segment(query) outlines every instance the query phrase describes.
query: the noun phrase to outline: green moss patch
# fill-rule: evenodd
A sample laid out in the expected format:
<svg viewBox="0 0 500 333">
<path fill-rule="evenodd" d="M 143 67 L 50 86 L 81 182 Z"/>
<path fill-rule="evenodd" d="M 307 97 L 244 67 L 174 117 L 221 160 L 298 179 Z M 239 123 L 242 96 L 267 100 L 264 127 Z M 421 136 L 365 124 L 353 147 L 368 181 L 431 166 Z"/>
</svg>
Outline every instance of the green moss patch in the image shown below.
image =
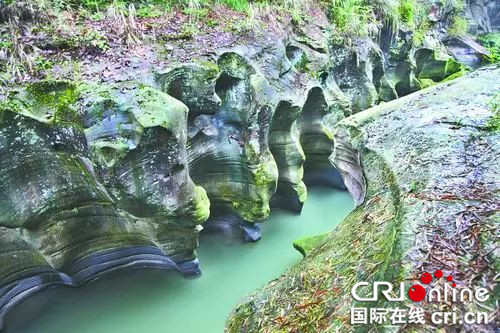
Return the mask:
<svg viewBox="0 0 500 333">
<path fill-rule="evenodd" d="M 301 238 L 294 241 L 293 240 L 293 245 L 295 249 L 299 252 L 305 257 L 321 244 L 325 242 L 329 235 L 329 233 L 314 236 Z"/>
<path fill-rule="evenodd" d="M 76 121 L 78 116 L 74 104 L 77 100 L 79 96 L 75 84 L 68 81 L 56 81 L 48 80 L 30 84 L 26 88 L 16 91 L 11 92 L 8 97 L 6 102 L 2 103 L 1 108 L 22 114 L 46 123 L 64 122 L 68 121 L 72 122 Z"/>
</svg>

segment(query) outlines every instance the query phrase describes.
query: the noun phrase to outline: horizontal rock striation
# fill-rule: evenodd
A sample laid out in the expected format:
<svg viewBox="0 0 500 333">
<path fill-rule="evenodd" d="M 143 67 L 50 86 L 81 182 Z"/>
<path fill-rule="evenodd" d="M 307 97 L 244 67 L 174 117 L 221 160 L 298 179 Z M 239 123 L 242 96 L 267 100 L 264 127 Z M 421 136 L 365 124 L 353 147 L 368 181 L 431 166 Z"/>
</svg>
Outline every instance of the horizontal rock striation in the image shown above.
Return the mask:
<svg viewBox="0 0 500 333">
<path fill-rule="evenodd" d="M 83 128 L 70 121 L 74 113 L 61 101 L 68 98 L 68 88 L 61 91 L 54 91 L 57 101 L 51 99 L 29 96 L 33 103 L 29 104 L 21 101 L 12 109 L 1 110 L 0 146 L 1 166 L 0 207 L 1 270 L 0 277 L 0 325 L 8 310 L 30 294 L 47 287 L 57 285 L 76 286 L 94 279 L 103 273 L 127 267 L 153 267 L 175 269 L 189 274 L 198 272 L 197 263 L 191 251 L 191 257 L 171 257 L 159 248 L 152 236 L 155 225 L 148 221 L 140 221 L 118 208 L 109 192 L 98 179 L 92 164 Z M 44 114 L 29 113 L 32 108 L 37 111 L 46 110 Z M 171 241 L 182 242 L 179 238 Z M 173 251 L 180 253 L 178 247 Z"/>
</svg>

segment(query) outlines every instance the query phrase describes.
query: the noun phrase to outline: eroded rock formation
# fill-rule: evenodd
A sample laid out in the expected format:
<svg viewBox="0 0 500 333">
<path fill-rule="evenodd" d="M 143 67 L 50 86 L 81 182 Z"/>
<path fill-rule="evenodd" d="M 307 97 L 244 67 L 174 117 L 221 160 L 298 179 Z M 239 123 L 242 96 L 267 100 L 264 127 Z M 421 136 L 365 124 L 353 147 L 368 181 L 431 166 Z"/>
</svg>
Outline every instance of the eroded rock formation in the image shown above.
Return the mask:
<svg viewBox="0 0 500 333">
<path fill-rule="evenodd" d="M 500 153 L 498 145 L 498 118 L 498 106 L 491 101 L 498 98 L 500 68 L 486 68 L 464 77 L 373 108 L 340 121 L 334 128 L 335 149 L 330 159 L 338 168 L 358 207 L 330 234 L 297 241 L 294 245 L 306 256 L 302 262 L 246 299 L 234 310 L 227 323 L 228 332 L 278 331 L 283 330 L 311 332 L 383 329 L 382 326 L 350 326 L 350 310 L 352 306 L 369 306 L 351 298 L 351 288 L 357 282 L 387 281 L 396 284 L 404 280 L 407 289 L 418 280 L 422 272 L 433 272 L 438 269 L 452 273 L 458 289 L 486 287 L 491 297 L 482 307 L 492 319 L 495 314 L 494 288 L 496 275 L 494 254 L 499 206 L 497 177 L 499 168 L 495 161 Z M 494 330 L 494 319 L 487 325 L 456 325 L 457 329 L 473 332 Z M 423 301 L 418 305 L 428 311 L 451 311 L 448 304 Z M 398 303 L 388 303 L 382 299 L 370 306 L 407 308 L 415 304 L 408 300 Z M 436 327 L 407 324 L 403 330 L 434 331 Z M 472 311 L 471 303 L 454 303 L 455 311 Z"/>
<path fill-rule="evenodd" d="M 363 175 L 363 150 L 346 139 L 359 131 L 353 128 L 341 141 L 337 123 L 382 101 L 388 102 L 464 72 L 463 66 L 456 61 L 442 42 L 443 36 L 431 30 L 422 43 L 415 43 L 411 32 L 401 28 L 396 32 L 382 30 L 377 38 L 358 38 L 349 43 L 332 42 L 331 26 L 324 12 L 314 6 L 308 9 L 314 20 L 285 24 L 272 22 L 266 31 L 257 30 L 254 35 L 231 39 L 227 44 L 206 46 L 203 55 L 182 53 L 199 47 L 194 40 L 172 50 L 172 61 L 164 66 L 119 73 L 111 79 L 87 76 L 83 82 L 49 80 L 36 83 L 11 91 L 0 107 L 0 280 L 0 329 L 7 311 L 30 294 L 52 285 L 80 285 L 112 270 L 131 267 L 154 267 L 176 269 L 186 274 L 199 274 L 195 250 L 198 244 L 198 233 L 204 229 L 255 242 L 261 237 L 260 225 L 269 215 L 272 206 L 300 212 L 307 196 L 307 185 L 330 186 L 351 191 L 357 204 L 366 204 L 370 187 Z M 299 242 L 297 246 L 309 254 L 315 242 Z M 334 132 L 338 143 L 334 146 Z"/>
<path fill-rule="evenodd" d="M 186 274 L 199 274 L 195 251 L 202 222 L 205 228 L 248 241 L 256 241 L 261 237 L 259 224 L 268 217 L 271 205 L 299 212 L 307 196 L 304 181 L 304 162 L 312 183 L 326 180 L 336 186 L 344 186 L 328 158 L 334 147 L 328 128 L 349 113 L 349 103 L 331 77 L 320 81 L 295 67 L 319 65 L 312 60 L 295 61 L 300 50 L 279 44 L 269 51 L 261 49 L 222 52 L 216 61 L 181 65 L 156 73 L 154 85 L 119 83 L 100 84 L 50 80 L 32 84 L 11 93 L 1 110 L 1 215 L 2 245 L 1 317 L 18 302 L 35 291 L 54 285 L 79 286 L 109 271 L 129 267 L 151 267 L 176 269 Z"/>
</svg>

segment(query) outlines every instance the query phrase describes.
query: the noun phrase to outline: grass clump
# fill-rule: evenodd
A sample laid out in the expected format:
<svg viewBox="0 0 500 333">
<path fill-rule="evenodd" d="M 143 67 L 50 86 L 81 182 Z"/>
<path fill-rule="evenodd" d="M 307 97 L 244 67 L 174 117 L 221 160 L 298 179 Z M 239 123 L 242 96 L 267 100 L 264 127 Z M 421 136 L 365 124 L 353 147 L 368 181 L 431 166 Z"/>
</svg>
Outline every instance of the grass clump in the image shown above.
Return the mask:
<svg viewBox="0 0 500 333">
<path fill-rule="evenodd" d="M 399 3 L 398 11 L 399 17 L 401 21 L 402 22 L 409 25 L 413 25 L 414 19 L 414 2 L 411 0 L 400 0 Z"/>
<path fill-rule="evenodd" d="M 115 0 L 112 5 L 107 8 L 107 16 L 111 19 L 113 34 L 119 39 L 128 46 L 139 44 L 141 43 L 142 35 L 139 25 L 136 19 L 137 13 L 134 4 L 130 4 L 126 7 L 123 2 Z"/>
<path fill-rule="evenodd" d="M 249 3 L 248 0 L 220 0 L 221 3 L 225 5 L 234 10 L 244 12 L 242 11 L 246 11 L 249 7 Z"/>
<path fill-rule="evenodd" d="M 33 74 L 35 69 L 35 58 L 33 46 L 22 42 L 21 38 L 22 32 L 20 26 L 14 21 L 9 21 L 6 28 L 6 33 L 0 35 L 0 80 L 4 82 L 13 79 L 20 79 L 26 74 Z"/>
<path fill-rule="evenodd" d="M 365 37 L 371 35 L 377 31 L 376 22 L 373 7 L 367 4 L 362 0 L 332 0 L 330 7 L 330 18 L 335 25 L 338 33 L 344 37 Z"/>
</svg>

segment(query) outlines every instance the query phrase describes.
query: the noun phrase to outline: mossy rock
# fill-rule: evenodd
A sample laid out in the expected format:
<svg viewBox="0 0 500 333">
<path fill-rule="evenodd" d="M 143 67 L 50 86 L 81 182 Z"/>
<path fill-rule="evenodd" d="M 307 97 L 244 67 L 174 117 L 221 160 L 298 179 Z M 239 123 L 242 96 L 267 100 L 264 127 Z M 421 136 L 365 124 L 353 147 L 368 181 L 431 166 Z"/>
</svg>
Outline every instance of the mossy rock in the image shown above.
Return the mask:
<svg viewBox="0 0 500 333">
<path fill-rule="evenodd" d="M 426 79 L 430 79 L 436 82 L 442 81 L 452 75 L 459 73 L 463 73 L 465 70 L 465 66 L 458 62 L 452 57 L 442 52 L 432 51 L 426 49 L 422 49 L 417 52 L 416 58 L 418 70 L 418 80 Z"/>
<path fill-rule="evenodd" d="M 325 242 L 329 235 L 329 233 L 325 233 L 325 234 L 301 238 L 293 241 L 293 247 L 305 257 L 310 254 L 313 250 Z"/>
<path fill-rule="evenodd" d="M 25 88 L 11 91 L 7 97 L 6 101 L 0 104 L 0 108 L 10 110 L 24 115 L 45 123 L 70 122 L 78 122 L 78 115 L 74 105 L 79 96 L 76 84 L 70 81 L 58 80 L 46 80 L 29 84 Z"/>
</svg>

